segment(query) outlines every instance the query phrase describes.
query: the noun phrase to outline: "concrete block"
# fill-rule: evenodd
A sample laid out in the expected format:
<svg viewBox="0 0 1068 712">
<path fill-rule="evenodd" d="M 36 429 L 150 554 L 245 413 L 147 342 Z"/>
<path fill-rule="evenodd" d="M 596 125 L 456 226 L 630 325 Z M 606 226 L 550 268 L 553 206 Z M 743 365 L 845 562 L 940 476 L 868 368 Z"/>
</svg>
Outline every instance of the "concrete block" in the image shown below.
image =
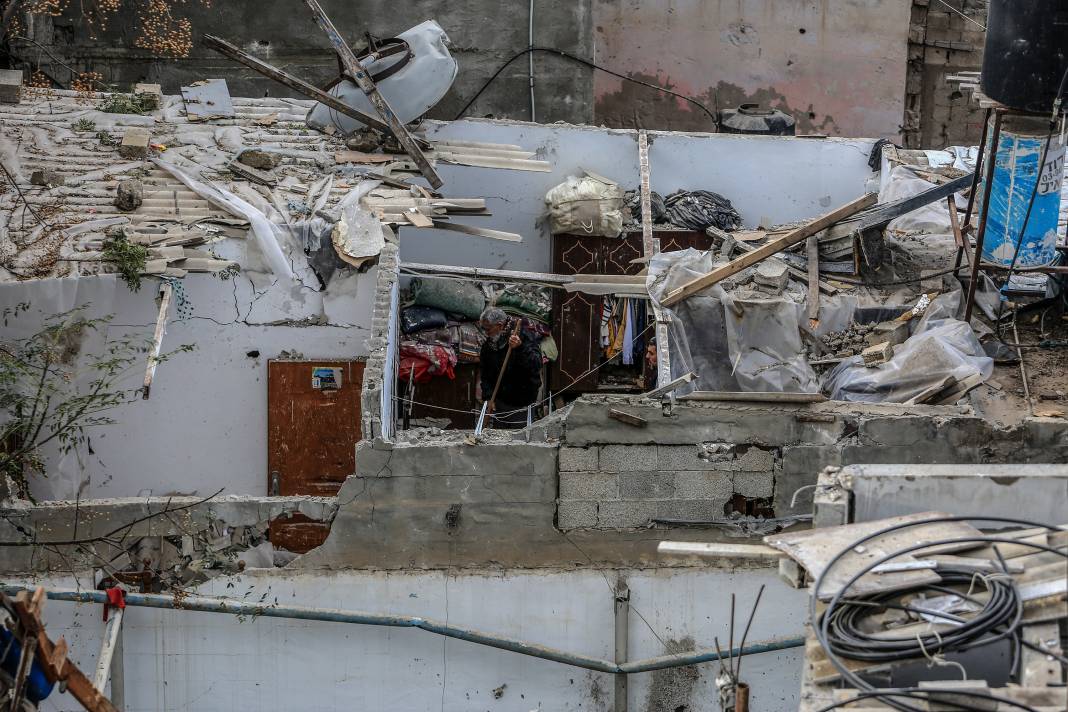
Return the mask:
<svg viewBox="0 0 1068 712">
<path fill-rule="evenodd" d="M 599 469 L 598 460 L 598 449 L 595 447 L 584 448 L 564 447 L 560 447 L 559 452 L 559 470 L 562 472 L 569 471 L 573 472 L 590 471 L 595 471 Z"/>
<path fill-rule="evenodd" d="M 877 323 L 866 337 L 866 341 L 869 345 L 873 345 L 884 342 L 888 342 L 892 345 L 897 345 L 902 343 L 909 338 L 909 327 L 907 322 L 891 321 Z"/>
<path fill-rule="evenodd" d="M 653 518 L 657 516 L 659 502 L 647 501 L 615 501 L 613 502 L 601 502 L 598 508 L 598 526 L 602 528 L 631 528 L 647 526 Z"/>
<path fill-rule="evenodd" d="M 657 447 L 650 445 L 607 445 L 600 448 L 599 459 L 599 470 L 610 472 L 635 471 L 652 471 L 657 470 Z"/>
<path fill-rule="evenodd" d="M 733 459 L 733 452 L 711 456 L 707 459 L 700 457 L 701 452 L 700 448 L 696 445 L 663 445 L 657 447 L 657 469 L 664 471 L 686 471 L 722 469 L 725 463 Z"/>
<path fill-rule="evenodd" d="M 23 72 L 20 70 L 5 70 L 0 70 L 0 103 L 18 104 L 21 99 L 21 90 L 23 82 Z"/>
<path fill-rule="evenodd" d="M 141 181 L 137 179 L 122 180 L 118 185 L 114 203 L 120 210 L 129 212 L 135 210 L 143 204 L 143 185 Z"/>
<path fill-rule="evenodd" d="M 596 472 L 560 472 L 559 477 L 559 496 L 562 501 L 587 500 L 602 501 L 619 499 L 619 484 L 618 475 L 614 473 Z"/>
<path fill-rule="evenodd" d="M 162 92 L 160 84 L 139 83 L 134 85 L 133 94 L 142 100 L 142 104 L 146 109 L 155 110 L 161 106 L 162 102 Z"/>
<path fill-rule="evenodd" d="M 764 498 L 774 495 L 775 483 L 774 473 L 770 472 L 734 472 L 732 476 L 733 489 L 734 493 L 751 498 Z"/>
<path fill-rule="evenodd" d="M 693 521 L 706 521 L 721 519 L 725 516 L 725 508 L 729 498 L 724 497 L 716 499 L 668 500 L 657 502 L 657 519 L 671 519 Z"/>
<path fill-rule="evenodd" d="M 119 153 L 121 157 L 133 159 L 145 158 L 148 154 L 148 150 L 150 139 L 150 133 L 148 129 L 137 127 L 130 127 L 125 130 L 123 136 L 122 141 L 119 147 Z"/>
<path fill-rule="evenodd" d="M 598 503 L 593 501 L 570 501 L 559 503 L 557 507 L 557 527 L 562 530 L 567 530 L 579 528 L 593 528 L 598 526 Z"/>
<path fill-rule="evenodd" d="M 619 494 L 621 499 L 627 500 L 652 499 L 666 499 L 674 496 L 675 488 L 675 472 L 657 472 L 623 472 L 618 475 L 619 481 Z"/>
<path fill-rule="evenodd" d="M 731 469 L 749 471 L 769 471 L 773 469 L 774 465 L 774 455 L 772 450 L 758 447 L 751 447 L 743 453 L 736 453 L 734 461 L 731 464 Z"/>
<path fill-rule="evenodd" d="M 62 186 L 65 182 L 64 176 L 59 172 L 51 170 L 36 170 L 31 173 L 30 183 L 34 185 L 47 186 Z"/>
<path fill-rule="evenodd" d="M 887 341 L 866 347 L 861 353 L 864 365 L 869 368 L 874 368 L 886 363 L 891 360 L 894 354 L 894 349 L 892 344 Z"/>
<path fill-rule="evenodd" d="M 784 448 L 782 452 L 782 469 L 784 473 L 789 474 L 811 475 L 813 479 L 827 466 L 832 465 L 837 466 L 841 464 L 841 452 L 839 447 L 808 446 L 803 445 Z"/>
<path fill-rule="evenodd" d="M 675 498 L 682 500 L 714 500 L 726 501 L 733 492 L 733 485 L 730 473 L 721 471 L 683 471 L 675 473 Z"/>
<path fill-rule="evenodd" d="M 789 281 L 790 275 L 786 264 L 777 258 L 769 258 L 760 262 L 756 267 L 753 278 L 754 283 L 774 294 L 780 294 L 785 288 Z"/>
</svg>

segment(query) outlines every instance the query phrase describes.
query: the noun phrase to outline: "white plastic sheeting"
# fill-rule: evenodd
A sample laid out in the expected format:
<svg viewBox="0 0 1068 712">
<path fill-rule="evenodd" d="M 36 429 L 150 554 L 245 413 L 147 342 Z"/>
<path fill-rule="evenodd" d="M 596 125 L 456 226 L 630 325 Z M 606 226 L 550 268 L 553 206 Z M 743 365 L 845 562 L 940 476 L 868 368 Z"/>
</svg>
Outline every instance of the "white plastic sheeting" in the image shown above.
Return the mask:
<svg viewBox="0 0 1068 712">
<path fill-rule="evenodd" d="M 408 123 L 418 118 L 439 102 L 451 86 L 457 74 L 457 63 L 447 50 L 448 36 L 435 21 L 428 20 L 400 34 L 398 38 L 406 41 L 413 55 L 408 64 L 394 74 L 376 83 L 380 92 L 402 123 Z M 331 125 L 346 135 L 365 126 L 360 121 L 317 103 L 309 113 L 306 120 L 309 127 L 322 130 Z M 332 88 L 328 93 L 370 116 L 378 116 L 377 110 L 364 93 L 353 81 L 345 80 Z M 393 55 L 365 65 L 365 69 L 372 75 L 390 67 L 403 58 L 399 55 Z"/>
<path fill-rule="evenodd" d="M 714 286 L 665 310 L 671 319 L 669 353 L 673 379 L 693 370 L 698 376 L 686 389 L 691 390 L 814 392 L 818 391 L 818 379 L 806 359 L 800 333 L 801 322 L 805 318 L 803 298 L 798 291 L 775 297 L 757 295 L 743 296 L 728 294 L 720 284 Z M 681 251 L 658 254 L 650 260 L 647 284 L 651 298 L 659 304 L 665 294 L 687 282 L 710 271 L 714 263 L 712 253 L 688 249 Z"/>
</svg>

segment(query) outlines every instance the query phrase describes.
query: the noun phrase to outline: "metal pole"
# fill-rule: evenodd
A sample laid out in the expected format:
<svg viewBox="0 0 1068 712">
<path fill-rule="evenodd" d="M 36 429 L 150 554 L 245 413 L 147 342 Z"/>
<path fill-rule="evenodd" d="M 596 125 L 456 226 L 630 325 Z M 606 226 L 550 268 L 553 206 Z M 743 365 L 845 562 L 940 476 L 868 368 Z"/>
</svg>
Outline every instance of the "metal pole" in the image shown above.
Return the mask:
<svg viewBox="0 0 1068 712">
<path fill-rule="evenodd" d="M 123 647 L 123 629 L 120 627 L 117 634 L 113 657 L 111 663 L 111 684 L 110 695 L 112 703 L 115 709 L 121 712 L 125 709 L 125 704 L 124 693 L 125 691 L 124 680 Z"/>
<path fill-rule="evenodd" d="M 986 177 L 983 189 L 983 203 L 981 207 L 976 243 L 966 300 L 965 322 L 970 322 L 979 275 L 979 268 L 982 263 L 982 258 L 985 235 L 988 219 L 990 197 L 999 142 L 1003 114 L 1002 110 L 995 110 L 994 115 L 994 124 L 990 146 L 990 156 L 986 166 Z"/>
<path fill-rule="evenodd" d="M 615 662 L 619 664 L 626 663 L 628 655 L 629 631 L 630 590 L 621 576 L 617 582 L 614 599 L 615 621 Z M 628 684 L 627 675 L 618 672 L 615 676 L 614 703 L 614 712 L 627 712 L 628 706 Z"/>
<path fill-rule="evenodd" d="M 749 684 L 742 682 L 737 682 L 735 689 L 735 712 L 749 712 Z"/>
<path fill-rule="evenodd" d="M 670 668 L 689 666 L 735 656 L 772 652 L 805 646 L 804 637 L 800 635 L 754 643 L 744 648 L 720 653 L 710 649 L 661 656 L 621 664 L 546 647 L 422 617 L 385 615 L 335 609 L 255 604 L 240 600 L 201 596 L 176 597 L 172 594 L 154 594 L 126 593 L 126 606 L 219 613 L 255 618 L 261 617 L 398 627 L 418 628 L 439 635 L 600 672 L 632 674 Z M 61 601 L 102 604 L 108 602 L 104 591 L 52 589 L 45 592 L 48 599 Z M 6 586 L 2 589 L 9 595 L 28 588 L 21 586 Z"/>
</svg>

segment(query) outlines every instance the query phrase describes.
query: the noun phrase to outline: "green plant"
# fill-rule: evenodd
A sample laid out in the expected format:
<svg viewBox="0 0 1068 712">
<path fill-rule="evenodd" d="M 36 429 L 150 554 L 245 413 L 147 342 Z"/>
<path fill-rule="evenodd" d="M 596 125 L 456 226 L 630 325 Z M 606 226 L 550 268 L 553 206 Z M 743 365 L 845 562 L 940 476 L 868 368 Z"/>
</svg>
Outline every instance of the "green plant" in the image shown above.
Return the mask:
<svg viewBox="0 0 1068 712">
<path fill-rule="evenodd" d="M 110 132 L 103 130 L 96 132 L 96 137 L 102 145 L 114 147 L 120 145 L 120 141 L 112 136 Z"/>
<path fill-rule="evenodd" d="M 133 292 L 139 291 L 142 282 L 141 275 L 146 265 L 147 257 L 147 248 L 131 243 L 123 236 L 116 236 L 105 239 L 101 256 L 103 261 L 112 263 L 117 266 L 120 277 Z"/>
<path fill-rule="evenodd" d="M 144 114 L 150 111 L 150 109 L 146 102 L 150 100 L 134 94 L 113 93 L 107 96 L 99 106 L 98 110 L 105 113 L 124 114 Z"/>
<path fill-rule="evenodd" d="M 95 122 L 93 120 L 86 118 L 81 118 L 74 122 L 73 127 L 74 131 L 84 131 L 86 132 L 95 130 L 96 126 Z"/>
<path fill-rule="evenodd" d="M 0 344 L 0 473 L 15 483 L 18 496 L 29 497 L 28 476 L 45 474 L 46 465 L 42 448 L 51 444 L 65 455 L 85 444 L 88 429 L 114 423 L 108 412 L 136 399 L 141 389 L 122 385 L 129 372 L 144 365 L 150 342 L 146 339 L 127 338 L 107 341 L 99 352 L 91 354 L 81 353 L 90 332 L 104 333 L 112 317 L 88 318 L 84 306 L 46 319 L 40 330 L 25 339 Z M 156 358 L 159 363 L 177 352 L 192 350 L 192 345 L 186 345 Z M 4 309 L 5 325 L 9 316 L 26 310 L 29 305 L 20 305 L 14 310 Z"/>
</svg>

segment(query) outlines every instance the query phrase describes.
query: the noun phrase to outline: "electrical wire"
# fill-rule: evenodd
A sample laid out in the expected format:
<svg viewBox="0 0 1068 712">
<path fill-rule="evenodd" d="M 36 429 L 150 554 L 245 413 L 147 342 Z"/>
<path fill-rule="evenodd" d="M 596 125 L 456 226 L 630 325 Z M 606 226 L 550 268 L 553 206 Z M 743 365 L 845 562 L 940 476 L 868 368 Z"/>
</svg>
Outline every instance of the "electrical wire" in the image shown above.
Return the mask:
<svg viewBox="0 0 1068 712">
<path fill-rule="evenodd" d="M 483 93 L 512 62 L 530 53 L 537 52 L 543 52 L 560 56 L 593 69 L 609 74 L 622 80 L 646 87 L 681 99 L 697 107 L 711 118 L 714 125 L 718 125 L 718 118 L 716 114 L 703 104 L 693 98 L 658 85 L 633 78 L 607 68 L 563 50 L 555 48 L 532 45 L 518 52 L 499 67 L 457 114 L 454 120 L 460 120 L 474 103 Z"/>
<path fill-rule="evenodd" d="M 931 518 L 889 526 L 860 538 L 844 548 L 830 560 L 813 585 L 810 606 L 810 619 L 819 623 L 814 628 L 814 633 L 828 659 L 841 674 L 843 680 L 860 691 L 859 695 L 847 701 L 829 706 L 825 710 L 837 709 L 858 699 L 876 698 L 890 707 L 907 712 L 923 712 L 932 692 L 944 692 L 948 694 L 955 691 L 930 688 L 877 689 L 848 668 L 832 645 L 830 630 L 835 608 L 848 601 L 847 592 L 857 581 L 880 565 L 899 557 L 913 552 L 938 546 L 961 544 L 995 544 L 1000 543 L 1020 545 L 1068 558 L 1068 552 L 1044 544 L 997 536 L 972 536 L 921 542 L 896 550 L 869 563 L 856 573 L 833 595 L 822 616 L 817 614 L 819 593 L 832 570 L 849 554 L 870 541 L 907 528 L 925 525 L 955 522 L 987 522 L 1024 527 L 1036 527 L 1054 532 L 1059 529 L 1047 525 L 1022 519 L 982 516 L 950 516 Z M 1018 632 L 1019 616 L 1006 625 L 1006 630 L 995 634 L 999 639 L 1011 636 Z M 994 696 L 989 698 L 1020 709 L 1031 710 L 1029 706 Z M 892 699 L 899 697 L 922 700 L 925 706 L 917 707 Z M 969 709 L 969 707 L 939 699 L 940 704 Z M 1004 569 L 1004 561 L 995 546 L 995 551 Z"/>
</svg>

